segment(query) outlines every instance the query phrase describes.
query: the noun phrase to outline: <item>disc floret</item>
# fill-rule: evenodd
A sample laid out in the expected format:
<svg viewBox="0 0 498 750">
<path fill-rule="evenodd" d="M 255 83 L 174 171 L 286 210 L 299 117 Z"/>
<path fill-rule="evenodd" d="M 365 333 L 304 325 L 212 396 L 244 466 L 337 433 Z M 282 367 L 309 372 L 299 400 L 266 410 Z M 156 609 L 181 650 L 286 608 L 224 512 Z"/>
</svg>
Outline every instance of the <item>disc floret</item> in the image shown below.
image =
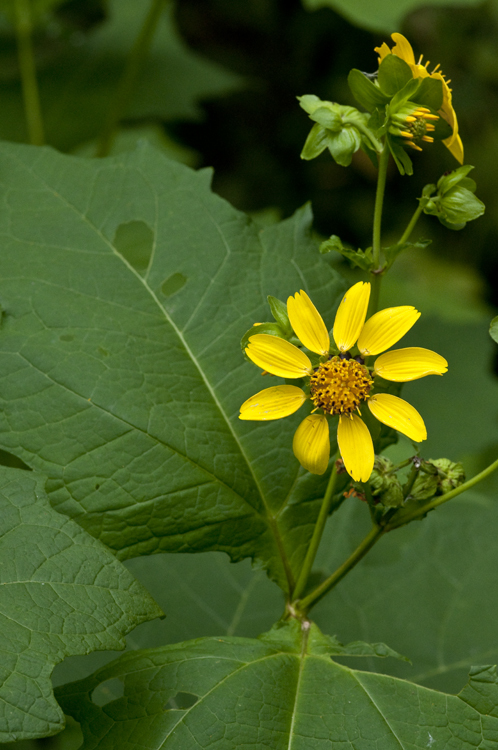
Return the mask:
<svg viewBox="0 0 498 750">
<path fill-rule="evenodd" d="M 316 408 L 322 409 L 325 413 L 333 415 L 348 415 L 357 410 L 360 404 L 368 398 L 373 382 L 365 365 L 351 358 L 335 356 L 319 365 L 311 376 L 310 381 L 310 396 Z"/>
</svg>

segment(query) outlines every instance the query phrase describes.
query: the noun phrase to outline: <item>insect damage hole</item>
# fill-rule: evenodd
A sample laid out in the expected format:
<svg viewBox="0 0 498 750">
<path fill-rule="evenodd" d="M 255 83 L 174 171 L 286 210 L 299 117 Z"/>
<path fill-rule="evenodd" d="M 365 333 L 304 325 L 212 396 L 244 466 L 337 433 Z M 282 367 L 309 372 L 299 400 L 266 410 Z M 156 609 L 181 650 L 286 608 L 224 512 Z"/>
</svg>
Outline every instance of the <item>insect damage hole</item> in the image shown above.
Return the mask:
<svg viewBox="0 0 498 750">
<path fill-rule="evenodd" d="M 117 228 L 113 244 L 115 248 L 128 262 L 136 271 L 142 275 L 145 273 L 149 265 L 152 254 L 154 243 L 154 232 L 144 221 L 131 221 L 122 224 Z"/>
</svg>

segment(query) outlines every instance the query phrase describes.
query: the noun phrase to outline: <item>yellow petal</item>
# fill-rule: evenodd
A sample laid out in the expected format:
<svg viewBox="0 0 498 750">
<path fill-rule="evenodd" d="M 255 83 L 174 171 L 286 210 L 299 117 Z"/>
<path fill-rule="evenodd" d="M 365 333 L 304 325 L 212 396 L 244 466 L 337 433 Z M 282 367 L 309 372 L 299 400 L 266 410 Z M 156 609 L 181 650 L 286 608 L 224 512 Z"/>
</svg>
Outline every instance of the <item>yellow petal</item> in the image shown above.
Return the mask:
<svg viewBox="0 0 498 750">
<path fill-rule="evenodd" d="M 345 352 L 352 348 L 356 342 L 364 324 L 368 306 L 370 294 L 370 283 L 358 282 L 346 292 L 339 306 L 334 323 L 333 334 L 334 339 L 337 346 L 341 352 Z"/>
<path fill-rule="evenodd" d="M 346 470 L 355 481 L 361 481 L 366 482 L 370 477 L 374 463 L 374 451 L 372 439 L 369 431 L 365 424 L 359 416 L 353 414 L 349 416 L 340 415 L 337 436 L 339 448 Z"/>
<path fill-rule="evenodd" d="M 412 440 L 419 443 L 427 438 L 426 428 L 422 418 L 415 408 L 402 399 L 390 394 L 382 393 L 373 395 L 367 402 L 371 412 L 381 422 L 404 434 Z"/>
<path fill-rule="evenodd" d="M 421 314 L 412 306 L 400 306 L 382 310 L 375 314 L 365 323 L 358 340 L 358 347 L 363 356 L 375 355 L 388 349 L 403 337 L 419 318 Z"/>
<path fill-rule="evenodd" d="M 374 373 L 387 380 L 397 382 L 405 382 L 415 380 L 432 374 L 441 375 L 447 371 L 447 361 L 437 353 L 423 348 L 413 347 L 386 352 L 377 358 L 374 365 Z"/>
<path fill-rule="evenodd" d="M 321 316 L 307 294 L 302 289 L 301 292 L 295 294 L 295 297 L 289 297 L 287 303 L 287 309 L 291 325 L 296 335 L 305 347 L 311 351 L 323 355 L 329 353 L 330 343 L 329 334 Z"/>
<path fill-rule="evenodd" d="M 391 54 L 391 51 L 388 45 L 384 42 L 380 47 L 375 47 L 374 50 L 379 56 L 379 63 L 389 54 Z"/>
<path fill-rule="evenodd" d="M 408 41 L 404 36 L 399 33 L 392 33 L 391 37 L 395 43 L 395 45 L 392 49 L 392 53 L 396 55 L 402 59 L 410 65 L 415 65 L 415 58 L 412 47 Z"/>
<path fill-rule="evenodd" d="M 454 133 L 451 137 L 443 141 L 444 145 L 448 148 L 450 152 L 459 163 L 463 165 L 464 158 L 464 154 L 463 145 L 461 139 L 459 135 Z"/>
<path fill-rule="evenodd" d="M 293 450 L 296 457 L 304 468 L 312 473 L 322 475 L 326 470 L 328 465 L 330 454 L 330 448 L 329 429 L 327 419 L 323 415 L 312 414 L 305 418 L 301 423 L 295 433 L 293 441 Z"/>
<path fill-rule="evenodd" d="M 312 367 L 310 360 L 300 349 L 287 341 L 278 337 L 266 334 L 255 334 L 249 338 L 249 343 L 245 350 L 248 357 L 256 364 L 268 372 L 286 378 L 298 378 L 311 373 Z"/>
<path fill-rule="evenodd" d="M 291 415 L 303 404 L 307 397 L 301 388 L 290 385 L 282 385 L 268 388 L 263 390 L 246 400 L 240 408 L 240 414 L 239 419 L 244 420 L 254 420 L 263 421 L 279 419 Z"/>
</svg>

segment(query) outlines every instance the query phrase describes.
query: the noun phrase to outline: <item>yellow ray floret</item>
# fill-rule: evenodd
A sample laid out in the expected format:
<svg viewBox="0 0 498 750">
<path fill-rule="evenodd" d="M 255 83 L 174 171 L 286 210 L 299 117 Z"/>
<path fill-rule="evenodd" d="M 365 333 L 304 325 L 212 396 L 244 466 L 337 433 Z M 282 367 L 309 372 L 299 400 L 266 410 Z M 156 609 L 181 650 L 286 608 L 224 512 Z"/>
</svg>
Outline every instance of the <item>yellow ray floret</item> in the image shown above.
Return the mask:
<svg viewBox="0 0 498 750">
<path fill-rule="evenodd" d="M 367 311 L 370 295 L 370 283 L 358 282 L 346 292 L 340 304 L 334 321 L 333 334 L 334 340 L 340 352 L 346 352 L 354 346 L 363 327 Z"/>
<path fill-rule="evenodd" d="M 293 441 L 293 450 L 296 457 L 304 468 L 312 473 L 322 475 L 326 470 L 328 465 L 330 454 L 330 447 L 329 426 L 325 416 L 313 414 L 304 419 L 299 426 L 295 433 Z"/>
<path fill-rule="evenodd" d="M 291 325 L 296 335 L 305 347 L 311 351 L 323 355 L 328 353 L 330 346 L 330 340 L 328 332 L 323 320 L 307 294 L 302 289 L 300 293 L 296 293 L 294 297 L 290 296 L 287 302 L 287 309 Z"/>
<path fill-rule="evenodd" d="M 275 375 L 286 378 L 298 378 L 311 374 L 312 368 L 310 360 L 299 348 L 281 338 L 266 334 L 255 334 L 249 338 L 249 343 L 245 350 L 248 357 L 256 364 L 264 370 Z"/>
<path fill-rule="evenodd" d="M 374 365 L 374 373 L 387 380 L 397 382 L 405 382 L 415 380 L 432 374 L 441 375 L 447 371 L 447 361 L 440 355 L 430 350 L 416 347 L 412 347 L 383 353 L 377 358 Z"/>
<path fill-rule="evenodd" d="M 359 416 L 353 414 L 349 416 L 340 416 L 337 435 L 339 449 L 347 471 L 354 480 L 366 482 L 370 477 L 374 463 L 374 451 L 372 439 L 369 431 L 365 424 Z"/>
<path fill-rule="evenodd" d="M 367 402 L 371 412 L 381 422 L 404 434 L 412 440 L 416 442 L 421 442 L 427 438 L 426 428 L 422 418 L 415 408 L 402 399 L 393 395 L 384 393 L 379 393 L 371 397 Z"/>
<path fill-rule="evenodd" d="M 281 385 L 265 389 L 246 400 L 240 408 L 240 419 L 245 420 L 254 420 L 263 421 L 279 419 L 290 415 L 297 411 L 300 407 L 308 398 L 301 388 L 290 385 Z"/>
<path fill-rule="evenodd" d="M 403 337 L 419 318 L 421 314 L 412 306 L 400 306 L 399 307 L 387 308 L 375 314 L 365 323 L 358 340 L 358 348 L 363 356 L 379 354 L 392 346 Z"/>
</svg>

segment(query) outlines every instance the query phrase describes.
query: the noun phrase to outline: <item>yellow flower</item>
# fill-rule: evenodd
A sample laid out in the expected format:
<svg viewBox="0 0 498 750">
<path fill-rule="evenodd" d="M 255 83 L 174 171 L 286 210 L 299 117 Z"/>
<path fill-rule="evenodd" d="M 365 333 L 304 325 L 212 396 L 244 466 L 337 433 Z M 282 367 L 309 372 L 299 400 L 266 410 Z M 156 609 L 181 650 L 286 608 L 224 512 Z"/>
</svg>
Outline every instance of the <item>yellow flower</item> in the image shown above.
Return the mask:
<svg viewBox="0 0 498 750">
<path fill-rule="evenodd" d="M 327 415 L 339 415 L 337 438 L 340 452 L 347 471 L 356 481 L 368 481 L 373 467 L 374 449 L 370 432 L 361 418 L 360 404 L 366 402 L 373 415 L 381 422 L 419 442 L 427 438 L 425 425 L 417 411 L 403 399 L 387 393 L 370 394 L 375 374 L 393 382 L 406 382 L 434 374 L 442 375 L 447 369 L 447 361 L 436 353 L 426 349 L 414 347 L 387 352 L 415 323 L 421 314 L 410 305 L 384 309 L 365 321 L 370 294 L 370 283 L 359 282 L 349 289 L 343 298 L 337 312 L 333 328 L 333 336 L 338 353 L 331 354 L 330 339 L 325 323 L 304 290 L 288 298 L 288 315 L 293 329 L 305 348 L 321 356 L 317 368 L 302 350 L 284 339 L 265 334 L 256 334 L 250 337 L 246 353 L 253 362 L 269 373 L 289 379 L 307 378 L 309 391 L 293 385 L 278 385 L 265 389 L 243 402 L 239 419 L 264 421 L 278 419 L 291 415 L 309 398 L 315 404 L 314 412 L 302 421 L 295 434 L 293 442 L 294 453 L 304 468 L 315 474 L 322 474 L 327 470 L 330 454 L 329 426 Z M 364 363 L 368 356 L 380 354 L 371 369 Z M 360 354 L 353 358 L 349 352 L 356 344 Z"/>
<path fill-rule="evenodd" d="M 463 164 L 464 151 L 462 142 L 458 132 L 458 121 L 452 103 L 452 91 L 449 86 L 450 80 L 446 80 L 444 74 L 438 70 L 438 64 L 430 74 L 427 69 L 428 63 L 421 65 L 422 55 L 417 63 L 412 48 L 406 37 L 398 33 L 393 33 L 391 36 L 395 44 L 392 49 L 385 43 L 375 49 L 379 56 L 379 64 L 389 54 L 393 54 L 405 61 L 410 66 L 414 78 L 422 78 L 429 77 L 434 79 L 441 80 L 443 88 L 443 103 L 439 113 L 449 124 L 453 130 L 453 134 L 443 142 L 459 163 Z"/>
</svg>

